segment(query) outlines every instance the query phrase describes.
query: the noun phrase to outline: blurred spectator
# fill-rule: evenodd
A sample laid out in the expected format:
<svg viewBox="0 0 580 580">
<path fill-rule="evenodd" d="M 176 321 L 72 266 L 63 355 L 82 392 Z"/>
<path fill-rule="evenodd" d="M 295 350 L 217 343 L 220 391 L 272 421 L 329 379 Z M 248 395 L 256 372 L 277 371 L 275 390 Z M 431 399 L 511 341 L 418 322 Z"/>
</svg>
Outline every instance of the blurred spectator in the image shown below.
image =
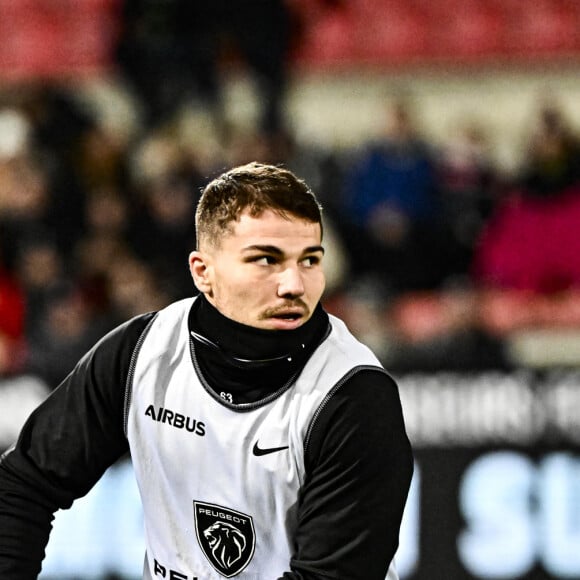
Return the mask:
<svg viewBox="0 0 580 580">
<path fill-rule="evenodd" d="M 87 192 L 84 216 L 85 229 L 82 236 L 75 245 L 73 254 L 74 276 L 96 315 L 112 321 L 111 303 L 108 291 L 108 280 L 110 264 L 120 254 L 131 251 L 129 241 L 132 218 L 129 199 L 122 188 L 111 185 L 94 188 Z"/>
<path fill-rule="evenodd" d="M 107 236 L 118 239 L 125 239 L 128 234 L 131 218 L 128 199 L 122 190 L 111 185 L 104 186 L 95 188 L 88 191 L 85 206 L 85 227 L 87 232 L 94 233 L 101 233 Z"/>
<path fill-rule="evenodd" d="M 484 128 L 473 122 L 467 122 L 459 125 L 446 142 L 440 147 L 437 164 L 437 177 L 445 227 L 450 236 L 446 261 L 446 272 L 461 278 L 467 278 L 473 258 L 473 249 L 482 228 L 489 218 L 498 198 L 500 189 L 500 180 L 491 157 L 490 147 Z"/>
<path fill-rule="evenodd" d="M 124 33 L 118 51 L 118 59 L 127 77 L 135 88 L 145 110 L 147 126 L 157 126 L 167 123 L 187 101 L 200 103 L 205 109 L 213 111 L 218 127 L 225 125 L 222 89 L 221 68 L 225 58 L 237 55 L 248 68 L 256 85 L 261 112 L 260 129 L 266 132 L 276 132 L 282 127 L 283 98 L 286 90 L 287 58 L 290 34 L 290 17 L 285 0 L 239 0 L 232 2 L 221 0 L 191 2 L 190 0 L 125 0 L 123 18 Z"/>
<path fill-rule="evenodd" d="M 188 255 L 195 247 L 195 200 L 191 184 L 186 176 L 175 175 L 151 185 L 147 192 L 143 209 L 136 221 L 136 231 L 139 241 L 135 246 L 137 254 L 147 261 L 170 296 L 178 298 L 190 296 L 194 290 L 187 266 Z"/>
<path fill-rule="evenodd" d="M 286 0 L 240 0 L 236 2 L 221 1 L 222 7 L 218 18 L 227 23 L 226 34 L 230 34 L 245 63 L 248 67 L 256 84 L 261 112 L 258 128 L 267 134 L 276 134 L 285 128 L 285 121 L 283 117 L 284 101 L 286 90 L 288 65 L 287 61 L 290 44 L 291 22 L 290 14 Z"/>
<path fill-rule="evenodd" d="M 18 372 L 22 369 L 24 360 L 25 338 L 24 318 L 25 314 L 25 304 L 23 292 L 16 278 L 5 268 L 0 248 L 0 376 Z"/>
<path fill-rule="evenodd" d="M 541 107 L 531 135 L 526 158 L 523 169 L 522 182 L 522 193 L 529 196 L 540 197 L 547 197 L 560 194 L 568 188 L 576 184 L 580 179 L 580 139 L 577 133 L 572 127 L 558 103 L 553 100 L 547 100 Z"/>
<path fill-rule="evenodd" d="M 219 118 L 223 115 L 217 65 L 217 23 L 214 17 L 214 9 L 209 2 L 191 2 L 187 0 L 124 0 L 121 23 L 123 28 L 118 49 L 117 58 L 125 77 L 134 90 L 143 109 L 145 124 L 149 127 L 161 126 L 171 119 L 187 99 L 198 100 Z"/>
<path fill-rule="evenodd" d="M 31 330 L 29 337 L 29 355 L 28 366 L 31 371 L 45 381 L 50 389 L 54 389 L 66 376 L 80 359 L 110 327 L 100 318 L 96 316 L 89 303 L 76 285 L 63 283 L 53 290 L 37 327 Z"/>
<path fill-rule="evenodd" d="M 126 175 L 126 160 L 125 141 L 121 138 L 117 138 L 111 129 L 99 125 L 95 125 L 85 132 L 79 141 L 75 155 L 75 161 L 79 184 L 83 191 L 109 187 L 117 187 L 125 183 Z"/>
<path fill-rule="evenodd" d="M 355 163 L 347 180 L 341 220 L 352 251 L 351 261 L 357 274 L 370 275 L 388 290 L 398 292 L 407 290 L 434 287 L 440 282 L 444 251 L 440 234 L 440 209 L 438 201 L 433 151 L 419 135 L 415 123 L 415 113 L 410 104 L 401 100 L 390 105 L 387 125 L 383 139 L 369 146 Z"/>
<path fill-rule="evenodd" d="M 32 153 L 42 164 L 44 184 L 47 199 L 43 217 L 44 222 L 55 237 L 56 242 L 63 255 L 67 255 L 82 232 L 83 224 L 84 191 L 82 153 L 83 143 L 87 135 L 95 126 L 95 121 L 87 109 L 81 105 L 74 90 L 65 88 L 57 83 L 39 83 L 29 87 L 20 94 L 19 99 L 32 127 Z"/>
<path fill-rule="evenodd" d="M 9 261 L 16 251 L 19 242 L 25 238 L 49 227 L 49 178 L 46 165 L 42 163 L 34 147 L 31 136 L 33 128 L 28 118 L 18 109 L 5 109 L 0 112 L 0 225 L 5 259 Z"/>
<path fill-rule="evenodd" d="M 117 324 L 139 314 L 160 309 L 170 302 L 169 296 L 161 290 L 162 282 L 159 282 L 152 269 L 145 263 L 129 254 L 122 254 L 115 257 L 111 263 L 109 269 L 108 282 L 112 308 L 116 316 Z"/>
<path fill-rule="evenodd" d="M 63 260 L 54 241 L 50 234 L 29 237 L 20 244 L 17 255 L 17 274 L 25 296 L 26 304 L 25 329 L 28 337 L 37 328 L 44 317 L 49 302 L 54 292 L 63 282 L 66 278 L 65 267 Z"/>
<path fill-rule="evenodd" d="M 543 293 L 552 293 L 580 287 L 580 237 L 576 231 L 580 222 L 580 142 L 574 130 L 557 109 L 550 107 L 541 110 L 538 125 L 533 132 L 527 158 L 524 164 L 522 177 L 508 198 L 497 207 L 483 231 L 476 248 L 473 267 L 474 279 L 481 285 L 498 288 L 522 290 Z"/>
<path fill-rule="evenodd" d="M 111 280 L 118 262 L 136 259 L 134 252 L 123 240 L 100 233 L 91 233 L 81 240 L 76 247 L 75 262 L 76 273 L 75 277 L 78 287 L 99 325 L 107 330 L 122 322 L 123 318 L 117 305 Z"/>
<path fill-rule="evenodd" d="M 175 299 L 191 296 L 194 290 L 188 267 L 188 255 L 195 247 L 195 209 L 200 193 L 199 189 L 202 179 L 193 163 L 178 142 L 166 136 L 153 135 L 140 146 L 135 155 L 133 171 L 134 188 L 139 201 L 132 224 L 130 239 L 136 255 L 146 262 L 158 280 L 160 286 L 167 295 Z"/>
</svg>

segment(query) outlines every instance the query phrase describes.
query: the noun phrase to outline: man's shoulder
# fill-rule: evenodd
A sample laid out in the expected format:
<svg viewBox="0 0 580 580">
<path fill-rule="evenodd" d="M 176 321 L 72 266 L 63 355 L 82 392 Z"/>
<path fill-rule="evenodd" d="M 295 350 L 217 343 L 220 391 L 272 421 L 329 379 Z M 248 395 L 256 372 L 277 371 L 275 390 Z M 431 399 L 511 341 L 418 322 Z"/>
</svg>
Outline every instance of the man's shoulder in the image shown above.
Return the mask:
<svg viewBox="0 0 580 580">
<path fill-rule="evenodd" d="M 309 393 L 313 396 L 327 396 L 352 376 L 365 369 L 374 371 L 385 372 L 380 361 L 370 348 L 358 340 L 349 330 L 344 322 L 335 316 L 329 315 L 330 331 L 326 337 L 320 344 L 306 364 L 296 384 L 296 389 L 304 393 Z"/>
<path fill-rule="evenodd" d="M 372 349 L 353 334 L 343 320 L 333 315 L 329 315 L 329 320 L 331 327 L 331 331 L 327 338 L 328 344 L 328 348 L 336 350 L 344 360 L 359 365 L 367 365 L 383 367 L 377 356 Z"/>
</svg>

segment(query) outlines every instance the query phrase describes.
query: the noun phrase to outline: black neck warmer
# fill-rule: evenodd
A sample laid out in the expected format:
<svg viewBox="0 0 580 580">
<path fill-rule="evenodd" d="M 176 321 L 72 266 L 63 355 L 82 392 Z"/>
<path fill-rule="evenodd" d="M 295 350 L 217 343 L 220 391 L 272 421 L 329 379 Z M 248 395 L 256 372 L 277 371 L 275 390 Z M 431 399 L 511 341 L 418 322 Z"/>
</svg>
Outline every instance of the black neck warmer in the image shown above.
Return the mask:
<svg viewBox="0 0 580 580">
<path fill-rule="evenodd" d="M 294 330 L 268 330 L 251 327 L 237 322 L 224 316 L 201 295 L 194 303 L 189 316 L 189 328 L 192 335 L 196 358 L 204 377 L 214 391 L 223 393 L 235 403 L 250 403 L 259 400 L 280 389 L 301 370 L 307 360 L 329 331 L 328 316 L 319 304 L 312 317 L 302 326 Z"/>
</svg>

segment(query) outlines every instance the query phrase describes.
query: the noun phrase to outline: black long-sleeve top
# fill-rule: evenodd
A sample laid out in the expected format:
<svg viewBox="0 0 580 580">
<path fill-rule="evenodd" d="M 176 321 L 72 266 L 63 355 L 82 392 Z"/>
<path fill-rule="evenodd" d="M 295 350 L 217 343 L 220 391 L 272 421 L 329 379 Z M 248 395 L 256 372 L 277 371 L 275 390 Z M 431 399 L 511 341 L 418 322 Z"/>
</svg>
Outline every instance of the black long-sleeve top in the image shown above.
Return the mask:
<svg viewBox="0 0 580 580">
<path fill-rule="evenodd" d="M 305 458 L 306 479 L 299 502 L 298 526 L 295 538 L 296 549 L 283 580 L 363 580 L 383 579 L 386 567 L 396 552 L 401 520 L 413 470 L 412 452 L 405 430 L 397 385 L 386 373 L 364 369 L 348 379 L 324 407 L 313 429 Z M 123 428 L 125 385 L 136 342 L 155 313 L 148 313 L 125 323 L 107 335 L 78 363 L 74 370 L 28 419 L 14 448 L 7 452 L 0 463 L 0 578 L 8 580 L 31 580 L 38 577 L 55 510 L 69 508 L 75 499 L 87 493 L 109 467 L 130 450 Z M 189 316 L 190 330 L 203 339 L 196 344 L 201 370 L 210 385 L 229 394 L 235 404 L 260 400 L 283 385 L 304 363 L 328 333 L 328 317 L 320 306 L 308 323 L 293 331 L 269 331 L 247 327 L 224 317 L 204 299 L 196 300 Z M 265 363 L 242 363 L 237 359 L 275 359 Z"/>
</svg>

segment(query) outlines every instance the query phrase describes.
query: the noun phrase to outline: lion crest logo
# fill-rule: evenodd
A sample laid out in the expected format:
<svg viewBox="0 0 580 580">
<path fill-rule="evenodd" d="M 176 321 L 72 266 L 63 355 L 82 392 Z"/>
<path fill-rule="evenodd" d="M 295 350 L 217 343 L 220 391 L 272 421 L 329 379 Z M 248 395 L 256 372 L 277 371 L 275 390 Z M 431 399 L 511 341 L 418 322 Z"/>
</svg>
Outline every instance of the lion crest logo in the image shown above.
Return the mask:
<svg viewBox="0 0 580 580">
<path fill-rule="evenodd" d="M 197 540 L 204 554 L 213 567 L 224 577 L 229 578 L 239 574 L 249 563 L 254 554 L 255 544 L 255 533 L 252 516 L 218 505 L 194 501 L 194 516 Z"/>
</svg>

